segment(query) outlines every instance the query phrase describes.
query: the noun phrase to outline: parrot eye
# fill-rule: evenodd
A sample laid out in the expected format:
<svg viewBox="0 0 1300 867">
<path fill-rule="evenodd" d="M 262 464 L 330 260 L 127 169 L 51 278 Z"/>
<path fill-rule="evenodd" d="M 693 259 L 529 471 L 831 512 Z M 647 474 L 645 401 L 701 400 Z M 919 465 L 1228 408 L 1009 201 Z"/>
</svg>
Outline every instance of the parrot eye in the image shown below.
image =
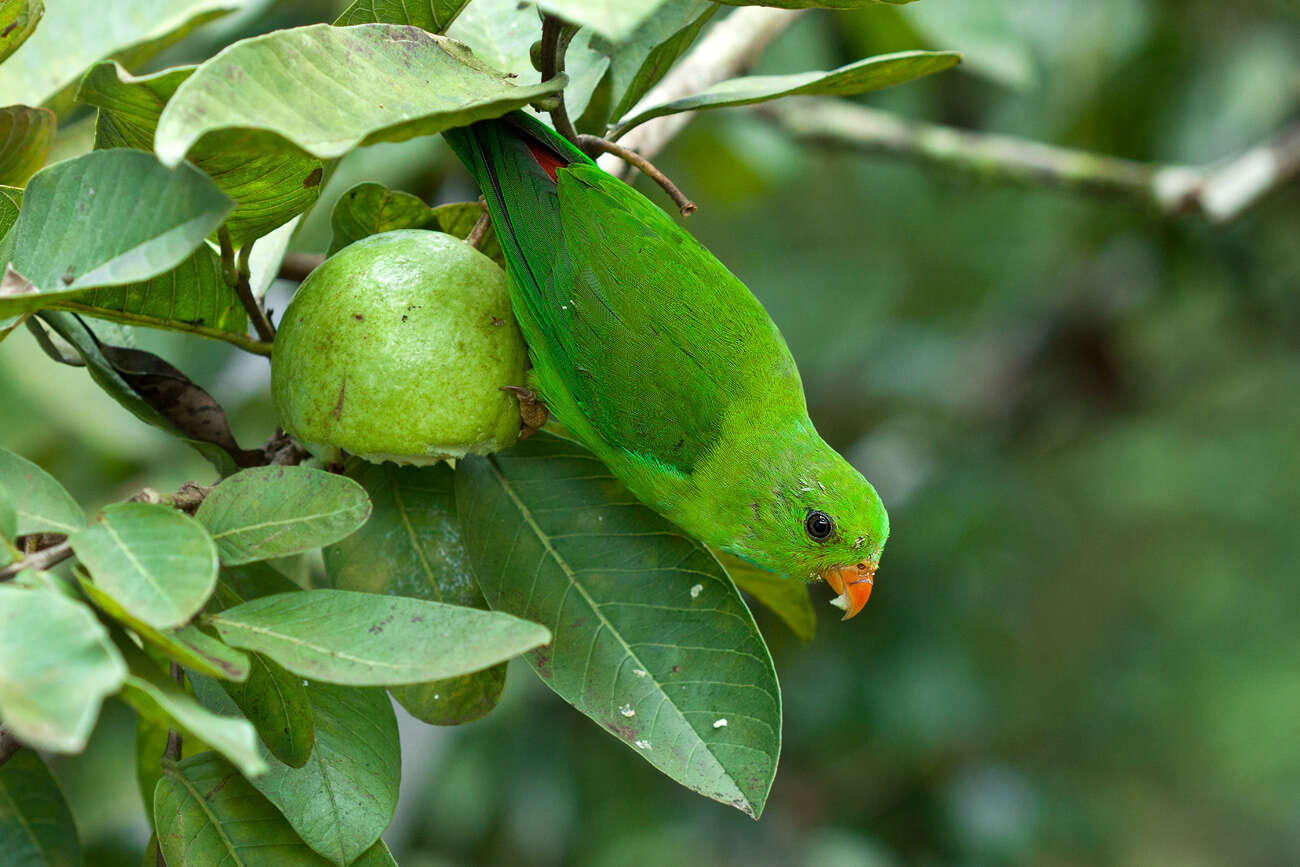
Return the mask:
<svg viewBox="0 0 1300 867">
<path fill-rule="evenodd" d="M 809 537 L 817 541 L 822 541 L 830 537 L 834 531 L 834 522 L 828 515 L 820 511 L 811 511 L 805 521 L 805 528 Z"/>
</svg>

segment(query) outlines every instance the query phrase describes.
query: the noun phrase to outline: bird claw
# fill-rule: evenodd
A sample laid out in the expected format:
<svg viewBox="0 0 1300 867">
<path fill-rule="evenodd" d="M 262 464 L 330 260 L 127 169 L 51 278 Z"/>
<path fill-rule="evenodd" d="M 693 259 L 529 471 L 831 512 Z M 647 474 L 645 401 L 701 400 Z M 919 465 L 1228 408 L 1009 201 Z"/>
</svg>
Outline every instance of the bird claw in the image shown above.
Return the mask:
<svg viewBox="0 0 1300 867">
<path fill-rule="evenodd" d="M 538 398 L 535 392 L 525 387 L 515 386 L 502 386 L 500 390 L 514 393 L 518 401 L 522 420 L 522 424 L 519 439 L 526 439 L 542 427 L 549 420 L 549 410 Z"/>
</svg>

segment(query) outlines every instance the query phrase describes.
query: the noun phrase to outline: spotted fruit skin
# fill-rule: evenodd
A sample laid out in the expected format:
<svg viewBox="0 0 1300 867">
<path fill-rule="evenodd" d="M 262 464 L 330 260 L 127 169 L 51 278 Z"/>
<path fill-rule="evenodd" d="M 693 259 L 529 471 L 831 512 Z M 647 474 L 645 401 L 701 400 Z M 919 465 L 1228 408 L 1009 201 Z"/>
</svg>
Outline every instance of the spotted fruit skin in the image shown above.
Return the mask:
<svg viewBox="0 0 1300 867">
<path fill-rule="evenodd" d="M 525 384 L 526 349 L 510 308 L 506 274 L 491 260 L 460 239 L 441 233 L 419 230 L 396 230 L 364 238 L 333 254 L 304 281 L 285 312 L 275 339 L 272 362 L 272 394 L 283 428 L 311 446 L 340 448 L 368 460 L 420 464 L 501 450 L 516 442 L 521 423 L 517 399 L 500 387 Z"/>
</svg>

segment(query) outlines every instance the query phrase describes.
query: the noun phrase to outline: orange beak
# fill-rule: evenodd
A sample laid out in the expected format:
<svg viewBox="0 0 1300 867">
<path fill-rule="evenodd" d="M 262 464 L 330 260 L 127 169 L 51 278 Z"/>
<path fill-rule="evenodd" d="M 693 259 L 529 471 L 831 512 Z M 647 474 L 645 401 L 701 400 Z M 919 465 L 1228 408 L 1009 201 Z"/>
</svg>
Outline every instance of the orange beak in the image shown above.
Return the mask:
<svg viewBox="0 0 1300 867">
<path fill-rule="evenodd" d="M 828 570 L 822 576 L 826 582 L 838 595 L 831 604 L 843 609 L 846 613 L 842 620 L 847 620 L 858 614 L 868 601 L 872 590 L 876 564 L 862 563 Z"/>
</svg>

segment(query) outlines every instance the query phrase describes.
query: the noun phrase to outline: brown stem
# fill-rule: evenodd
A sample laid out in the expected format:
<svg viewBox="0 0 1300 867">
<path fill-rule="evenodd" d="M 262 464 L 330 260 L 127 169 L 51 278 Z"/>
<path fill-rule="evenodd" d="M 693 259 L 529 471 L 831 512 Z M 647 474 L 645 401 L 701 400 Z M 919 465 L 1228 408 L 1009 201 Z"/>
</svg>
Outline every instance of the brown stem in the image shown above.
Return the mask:
<svg viewBox="0 0 1300 867">
<path fill-rule="evenodd" d="M 1229 159 L 1208 166 L 1145 163 L 1008 136 L 904 119 L 877 109 L 828 97 L 802 97 L 765 104 L 754 109 L 759 115 L 779 125 L 783 131 L 801 141 L 842 150 L 889 155 L 980 178 L 1070 191 L 1125 200 L 1166 216 L 1196 214 L 1220 224 L 1237 218 L 1266 194 L 1300 176 L 1300 123 L 1289 125 L 1269 139 Z"/>
<path fill-rule="evenodd" d="M 64 542 L 29 555 L 0 569 L 0 582 L 8 581 L 21 572 L 30 569 L 46 570 L 72 556 L 73 552 L 69 542 L 65 540 Z"/>
<path fill-rule="evenodd" d="M 576 32 L 575 28 L 560 19 L 548 14 L 544 16 L 541 43 L 540 73 L 544 82 L 554 78 L 565 71 L 565 55 L 569 43 Z M 563 92 L 560 92 L 556 107 L 549 111 L 555 129 L 566 138 L 574 142 L 578 141 L 579 136 L 568 115 Z"/>
<path fill-rule="evenodd" d="M 487 232 L 490 225 L 490 219 L 486 210 L 484 210 L 466 237 L 465 242 L 476 248 L 479 248 Z"/>
<path fill-rule="evenodd" d="M 27 554 L 23 558 L 0 569 L 0 582 L 8 581 L 18 574 L 28 569 L 46 570 L 71 557 L 74 553 L 66 537 L 53 536 L 61 541 Z M 151 488 L 146 488 L 129 498 L 129 502 L 168 504 L 192 516 L 212 489 L 192 482 L 186 482 L 173 495 L 162 495 Z M 277 430 L 278 436 L 283 436 L 283 432 Z M 276 442 L 274 435 L 271 442 Z M 38 534 L 46 536 L 51 534 Z"/>
<path fill-rule="evenodd" d="M 301 282 L 324 261 L 325 257 L 321 254 L 299 253 L 288 253 L 282 261 L 278 275 L 279 279 Z"/>
<path fill-rule="evenodd" d="M 697 205 L 685 196 L 677 186 L 645 157 L 619 144 L 597 136 L 581 135 L 576 142 L 586 153 L 606 153 L 613 154 L 641 171 L 661 186 L 678 207 L 682 216 L 686 217 L 697 211 Z"/>
<path fill-rule="evenodd" d="M 247 244 L 240 250 L 238 263 L 236 263 L 232 240 L 227 228 L 223 225 L 218 233 L 220 242 L 223 273 L 227 283 L 235 290 L 260 340 L 266 343 L 273 343 L 275 335 L 275 330 L 262 307 L 253 294 L 249 279 L 248 260 L 252 244 Z"/>
<path fill-rule="evenodd" d="M 182 752 L 182 736 L 179 731 L 174 729 L 169 729 L 167 741 L 163 757 L 175 761 L 180 761 Z M 170 662 L 170 675 L 174 682 L 183 690 L 185 682 L 184 670 L 179 663 Z"/>
</svg>

